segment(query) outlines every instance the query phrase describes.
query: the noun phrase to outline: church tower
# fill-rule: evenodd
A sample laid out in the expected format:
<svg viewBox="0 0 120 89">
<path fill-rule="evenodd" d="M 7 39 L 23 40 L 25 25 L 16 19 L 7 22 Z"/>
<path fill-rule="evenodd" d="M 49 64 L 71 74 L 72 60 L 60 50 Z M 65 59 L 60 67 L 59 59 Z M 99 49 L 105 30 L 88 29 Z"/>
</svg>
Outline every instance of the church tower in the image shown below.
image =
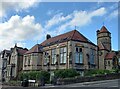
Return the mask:
<svg viewBox="0 0 120 89">
<path fill-rule="evenodd" d="M 105 60 L 104 60 L 107 53 L 111 51 L 111 34 L 107 29 L 105 26 L 101 26 L 103 27 L 99 30 L 97 30 L 97 38 L 98 52 L 98 56 L 99 60 L 98 65 L 99 63 L 99 69 L 105 69 Z"/>
<path fill-rule="evenodd" d="M 97 31 L 97 43 L 98 45 L 101 44 L 107 49 L 105 50 L 111 51 L 111 34 L 104 25 L 100 30 Z"/>
</svg>

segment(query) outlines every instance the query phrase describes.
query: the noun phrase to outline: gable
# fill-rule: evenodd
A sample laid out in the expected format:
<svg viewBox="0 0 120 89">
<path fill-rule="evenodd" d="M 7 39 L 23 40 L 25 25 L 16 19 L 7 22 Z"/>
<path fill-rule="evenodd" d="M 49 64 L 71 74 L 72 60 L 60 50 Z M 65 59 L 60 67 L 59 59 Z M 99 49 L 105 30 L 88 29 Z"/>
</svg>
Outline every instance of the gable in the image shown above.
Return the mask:
<svg viewBox="0 0 120 89">
<path fill-rule="evenodd" d="M 48 39 L 41 43 L 42 46 L 48 46 L 52 45 L 63 42 L 68 41 L 70 40 L 83 42 L 88 43 L 95 45 L 94 43 L 93 43 L 80 33 L 76 30 L 75 30 L 68 32 L 54 37 Z"/>
</svg>

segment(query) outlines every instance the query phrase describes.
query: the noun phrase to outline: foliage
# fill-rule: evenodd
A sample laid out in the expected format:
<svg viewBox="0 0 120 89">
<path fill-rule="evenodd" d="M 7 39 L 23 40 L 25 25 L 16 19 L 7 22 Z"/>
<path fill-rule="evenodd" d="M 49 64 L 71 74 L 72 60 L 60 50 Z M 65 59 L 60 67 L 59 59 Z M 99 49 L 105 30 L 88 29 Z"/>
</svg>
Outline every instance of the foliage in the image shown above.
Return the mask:
<svg viewBox="0 0 120 89">
<path fill-rule="evenodd" d="M 72 69 L 61 69 L 59 70 L 55 70 L 54 75 L 58 78 L 68 78 L 78 76 L 80 75 L 76 70 Z"/>
<path fill-rule="evenodd" d="M 42 79 L 44 76 L 45 82 L 48 82 L 50 78 L 50 73 L 46 71 L 31 71 L 29 72 L 23 72 L 19 74 L 19 80 L 28 79 L 32 80 L 36 80 L 39 81 L 41 77 Z"/>
<path fill-rule="evenodd" d="M 109 70 L 102 70 L 98 69 L 100 70 L 96 69 L 92 69 L 94 70 L 89 70 L 85 72 L 85 76 L 92 76 L 101 75 L 113 73 Z"/>
</svg>

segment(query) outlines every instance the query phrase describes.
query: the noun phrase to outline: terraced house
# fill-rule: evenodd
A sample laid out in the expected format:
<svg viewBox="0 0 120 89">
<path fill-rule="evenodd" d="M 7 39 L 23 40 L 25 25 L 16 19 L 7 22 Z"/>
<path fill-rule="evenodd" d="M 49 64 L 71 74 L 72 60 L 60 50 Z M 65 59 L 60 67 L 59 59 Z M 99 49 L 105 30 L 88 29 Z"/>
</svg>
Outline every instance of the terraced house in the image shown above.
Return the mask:
<svg viewBox="0 0 120 89">
<path fill-rule="evenodd" d="M 25 47 L 25 49 L 21 47 L 17 47 L 17 45 L 15 45 L 14 48 L 11 48 L 11 53 L 7 60 L 7 75 L 6 80 L 9 81 L 7 80 L 17 79 L 18 75 L 23 69 L 23 54 L 27 51 L 28 51 Z"/>
</svg>

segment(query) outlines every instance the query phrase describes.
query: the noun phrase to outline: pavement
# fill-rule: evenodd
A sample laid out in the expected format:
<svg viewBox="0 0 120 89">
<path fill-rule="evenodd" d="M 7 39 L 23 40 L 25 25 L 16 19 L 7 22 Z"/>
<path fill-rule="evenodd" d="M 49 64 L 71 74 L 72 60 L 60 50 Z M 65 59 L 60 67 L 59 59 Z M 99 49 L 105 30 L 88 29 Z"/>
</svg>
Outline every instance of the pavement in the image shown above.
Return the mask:
<svg viewBox="0 0 120 89">
<path fill-rule="evenodd" d="M 35 87 L 25 87 L 17 86 L 19 87 L 11 86 L 3 86 L 2 89 L 66 89 L 64 88 L 71 89 L 120 89 L 120 79 L 113 79 L 115 80 L 111 80 L 97 81 L 91 82 L 77 83 L 65 85 L 54 85 L 56 86 L 49 84 L 45 85 L 47 86 Z"/>
</svg>

